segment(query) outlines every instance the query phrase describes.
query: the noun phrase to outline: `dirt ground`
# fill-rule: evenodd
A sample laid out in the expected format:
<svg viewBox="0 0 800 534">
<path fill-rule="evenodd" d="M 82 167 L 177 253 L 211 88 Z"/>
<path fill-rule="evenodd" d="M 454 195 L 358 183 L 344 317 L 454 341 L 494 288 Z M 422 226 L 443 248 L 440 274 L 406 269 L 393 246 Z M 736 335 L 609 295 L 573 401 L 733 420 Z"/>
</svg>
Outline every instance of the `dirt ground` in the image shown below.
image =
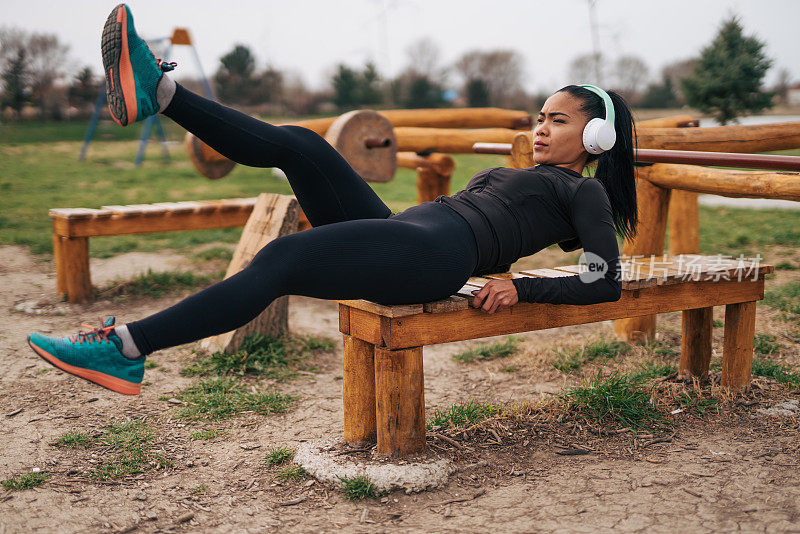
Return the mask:
<svg viewBox="0 0 800 534">
<path fill-rule="evenodd" d="M 445 487 L 409 496 L 399 490 L 381 498 L 355 502 L 346 500 L 340 490 L 309 479 L 279 483 L 265 461 L 265 452 L 274 446 L 296 447 L 302 441 L 342 436 L 341 347 L 336 303 L 303 297 L 290 296 L 290 328 L 293 334 L 332 337 L 336 350 L 316 360 L 316 371 L 273 386 L 299 397 L 287 413 L 262 416 L 247 414 L 210 425 L 175 419 L 171 404 L 163 400 L 194 381 L 178 373 L 192 357 L 193 344 L 151 355 L 158 368 L 147 370 L 142 395 L 128 398 L 55 370 L 33 354 L 24 339 L 31 330 L 60 335 L 74 333 L 81 322 L 97 323 L 100 316 L 116 313 L 120 324 L 152 313 L 180 299 L 179 295 L 117 303 L 102 300 L 88 305 L 70 305 L 56 300 L 52 265 L 29 254 L 24 247 L 0 246 L 0 421 L 3 435 L 0 450 L 0 481 L 38 468 L 52 475 L 40 488 L 0 493 L 0 532 L 152 532 L 163 531 L 242 532 L 309 532 L 343 530 L 349 532 L 584 532 L 607 531 L 632 532 L 800 532 L 800 461 L 798 415 L 768 416 L 756 411 L 798 396 L 769 381 L 757 379 L 752 395 L 726 403 L 727 409 L 673 416 L 675 435 L 663 441 L 623 434 L 595 436 L 571 422 L 533 412 L 453 437 L 457 447 L 432 438 L 429 454 L 448 455 L 459 467 Z M 505 360 L 467 364 L 454 361 L 451 354 L 495 339 L 444 344 L 425 348 L 425 396 L 428 413 L 468 398 L 498 401 L 535 401 L 561 389 L 572 380 L 545 363 L 552 347 L 578 345 L 614 331 L 610 322 L 519 335 L 524 339 L 521 353 Z M 90 431 L 116 422 L 143 417 L 156 429 L 157 448 L 175 466 L 105 483 L 89 480 L 84 474 L 102 459 L 103 450 L 59 449 L 49 444 L 69 430 Z M 95 284 L 132 273 L 138 267 L 173 269 L 190 266 L 189 260 L 175 254 L 131 254 L 92 263 Z M 659 315 L 659 335 L 680 347 L 680 314 Z M 188 439 L 191 433 L 211 426 L 229 432 L 208 441 Z M 721 329 L 715 329 L 714 350 L 721 353 Z M 589 454 L 558 454 L 577 445 Z M 769 318 L 760 305 L 757 329 Z M 800 347 L 785 340 L 796 359 Z M 723 319 L 724 308 L 717 308 L 714 318 Z M 513 363 L 516 371 L 500 371 Z"/>
</svg>

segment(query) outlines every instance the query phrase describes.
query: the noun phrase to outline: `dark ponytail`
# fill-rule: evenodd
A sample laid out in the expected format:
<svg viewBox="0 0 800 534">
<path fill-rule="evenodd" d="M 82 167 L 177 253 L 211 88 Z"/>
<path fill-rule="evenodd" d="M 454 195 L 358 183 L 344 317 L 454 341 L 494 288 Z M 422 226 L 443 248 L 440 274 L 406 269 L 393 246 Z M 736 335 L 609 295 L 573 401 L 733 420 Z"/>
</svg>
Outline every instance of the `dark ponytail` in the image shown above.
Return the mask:
<svg viewBox="0 0 800 534">
<path fill-rule="evenodd" d="M 638 216 L 635 179 L 634 150 L 636 143 L 635 127 L 631 112 L 625 100 L 616 92 L 609 90 L 607 92 L 611 98 L 615 113 L 616 142 L 611 149 L 598 155 L 590 154 L 586 164 L 597 161 L 597 166 L 594 175 L 604 186 L 610 200 L 616 231 L 626 239 L 630 239 L 637 234 Z M 567 92 L 581 100 L 582 104 L 581 109 L 588 119 L 605 117 L 605 108 L 601 97 L 588 89 L 575 85 L 568 85 L 559 90 Z"/>
</svg>

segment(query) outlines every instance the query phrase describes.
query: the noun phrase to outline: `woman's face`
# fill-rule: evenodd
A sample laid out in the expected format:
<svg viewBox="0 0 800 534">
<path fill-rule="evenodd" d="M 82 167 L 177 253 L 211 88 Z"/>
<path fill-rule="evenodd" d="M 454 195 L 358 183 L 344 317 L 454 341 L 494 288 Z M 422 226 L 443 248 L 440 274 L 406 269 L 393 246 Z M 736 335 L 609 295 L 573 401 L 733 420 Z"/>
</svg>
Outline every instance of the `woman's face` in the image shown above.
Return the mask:
<svg viewBox="0 0 800 534">
<path fill-rule="evenodd" d="M 533 156 L 536 163 L 545 163 L 550 165 L 561 166 L 582 172 L 589 154 L 583 146 L 582 137 L 583 130 L 588 121 L 587 117 L 580 111 L 580 101 L 566 92 L 557 92 L 547 99 L 538 115 L 537 123 L 533 131 Z"/>
</svg>

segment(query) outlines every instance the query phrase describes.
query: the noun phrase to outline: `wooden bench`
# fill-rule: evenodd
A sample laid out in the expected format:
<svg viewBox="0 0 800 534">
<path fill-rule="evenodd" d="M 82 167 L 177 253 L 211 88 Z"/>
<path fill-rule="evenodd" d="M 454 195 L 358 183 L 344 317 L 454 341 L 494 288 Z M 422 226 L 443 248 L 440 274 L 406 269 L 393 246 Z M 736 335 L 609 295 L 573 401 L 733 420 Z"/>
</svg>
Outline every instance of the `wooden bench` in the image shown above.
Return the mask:
<svg viewBox="0 0 800 534">
<path fill-rule="evenodd" d="M 425 449 L 425 412 L 423 386 L 423 347 L 427 345 L 682 310 L 682 340 L 679 372 L 682 377 L 707 378 L 711 353 L 713 305 L 726 305 L 721 386 L 733 389 L 746 388 L 750 383 L 753 352 L 756 302 L 764 297 L 764 276 L 774 271 L 773 266 L 753 261 L 726 260 L 717 256 L 688 255 L 622 259 L 622 295 L 619 301 L 587 305 L 556 305 L 545 303 L 520 303 L 492 314 L 470 306 L 473 290 L 496 278 L 572 276 L 586 268 L 581 265 L 472 277 L 458 293 L 444 300 L 420 304 L 387 306 L 364 300 L 339 300 L 339 326 L 344 343 L 343 371 L 344 439 L 350 442 L 377 442 L 377 452 L 391 456 L 405 456 Z"/>
<path fill-rule="evenodd" d="M 70 302 L 82 302 L 91 298 L 92 290 L 89 263 L 89 237 L 222 228 L 245 226 L 258 198 L 244 198 L 148 204 L 103 206 L 99 209 L 80 208 L 54 209 L 48 210 L 53 226 L 53 246 L 56 268 L 58 293 L 67 296 Z"/>
</svg>

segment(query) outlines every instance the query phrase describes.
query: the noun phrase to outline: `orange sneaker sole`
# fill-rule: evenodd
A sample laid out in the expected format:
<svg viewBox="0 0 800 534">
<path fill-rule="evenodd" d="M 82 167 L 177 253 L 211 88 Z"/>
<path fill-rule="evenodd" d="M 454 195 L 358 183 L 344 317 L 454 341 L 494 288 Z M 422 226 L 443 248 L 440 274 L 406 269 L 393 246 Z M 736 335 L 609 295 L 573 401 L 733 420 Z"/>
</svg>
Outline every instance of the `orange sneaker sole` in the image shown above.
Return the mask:
<svg viewBox="0 0 800 534">
<path fill-rule="evenodd" d="M 141 384 L 132 383 L 100 372 L 69 365 L 37 346 L 28 339 L 29 346 L 42 358 L 52 365 L 66 372 L 102 386 L 116 392 L 127 395 L 138 395 L 141 391 Z"/>
</svg>

